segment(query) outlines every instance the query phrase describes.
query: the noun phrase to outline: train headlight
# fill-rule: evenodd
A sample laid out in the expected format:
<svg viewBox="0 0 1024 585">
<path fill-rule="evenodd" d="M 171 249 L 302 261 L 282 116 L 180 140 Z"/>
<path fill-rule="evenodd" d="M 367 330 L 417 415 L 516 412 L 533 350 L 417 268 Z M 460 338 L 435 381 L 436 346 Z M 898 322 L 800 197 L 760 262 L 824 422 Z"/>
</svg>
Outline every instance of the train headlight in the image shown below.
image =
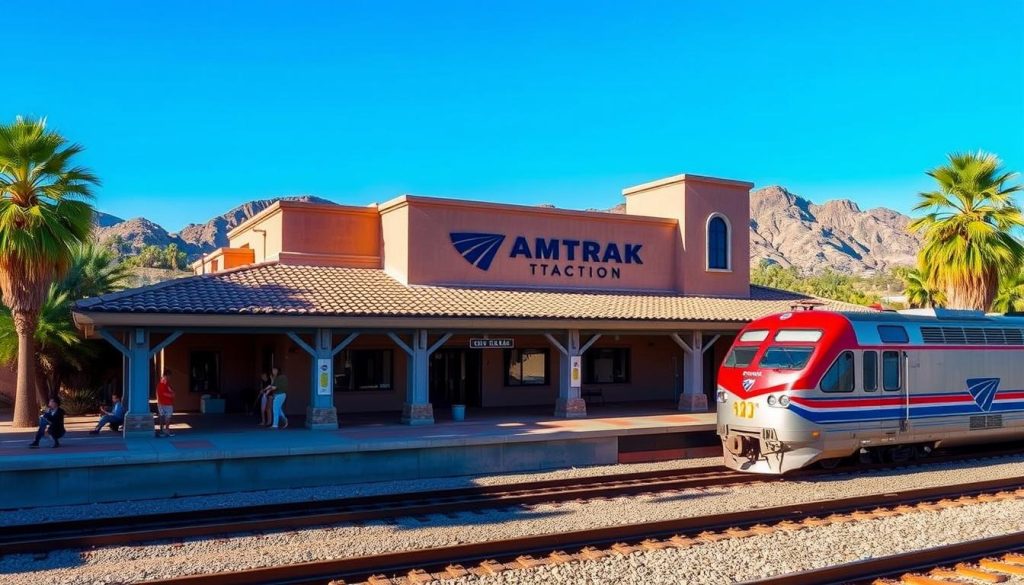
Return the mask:
<svg viewBox="0 0 1024 585">
<path fill-rule="evenodd" d="M 717 395 L 717 401 L 720 403 L 725 403 L 727 400 L 727 396 L 725 391 L 718 390 Z"/>
<path fill-rule="evenodd" d="M 769 395 L 767 399 L 767 403 L 769 407 L 774 407 L 776 406 L 778 401 L 775 395 Z"/>
<path fill-rule="evenodd" d="M 778 405 L 782 407 L 786 408 L 790 404 L 790 400 L 788 396 L 784 395 L 783 395 L 779 397 Z"/>
</svg>

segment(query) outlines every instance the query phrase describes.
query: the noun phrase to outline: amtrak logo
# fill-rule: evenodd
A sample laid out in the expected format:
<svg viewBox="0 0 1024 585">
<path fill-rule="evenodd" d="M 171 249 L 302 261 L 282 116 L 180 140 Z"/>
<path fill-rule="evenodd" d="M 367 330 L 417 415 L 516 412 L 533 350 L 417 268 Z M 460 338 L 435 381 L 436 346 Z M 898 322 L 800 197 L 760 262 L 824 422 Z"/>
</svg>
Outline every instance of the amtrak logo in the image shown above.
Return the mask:
<svg viewBox="0 0 1024 585">
<path fill-rule="evenodd" d="M 976 378 L 966 380 L 968 390 L 981 410 L 986 412 L 990 410 L 1000 382 L 1000 378 Z"/>
<path fill-rule="evenodd" d="M 484 271 L 488 270 L 506 236 L 501 234 L 469 233 L 459 232 L 461 233 L 450 233 L 451 242 L 457 251 L 472 265 Z"/>
<path fill-rule="evenodd" d="M 755 379 L 744 379 L 742 382 L 743 389 L 746 391 L 752 390 L 751 389 L 755 383 Z"/>
</svg>

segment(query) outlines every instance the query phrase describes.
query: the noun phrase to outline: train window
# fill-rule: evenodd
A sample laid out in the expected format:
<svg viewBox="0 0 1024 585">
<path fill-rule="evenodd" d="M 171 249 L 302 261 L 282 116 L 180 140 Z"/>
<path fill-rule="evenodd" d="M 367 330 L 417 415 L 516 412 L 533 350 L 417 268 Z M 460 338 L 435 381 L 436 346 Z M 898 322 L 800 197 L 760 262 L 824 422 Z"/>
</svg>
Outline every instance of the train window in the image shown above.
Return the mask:
<svg viewBox="0 0 1024 585">
<path fill-rule="evenodd" d="M 882 354 L 882 365 L 883 389 L 887 391 L 893 391 L 900 390 L 902 385 L 901 382 L 900 351 L 884 351 Z"/>
<path fill-rule="evenodd" d="M 743 333 L 740 337 L 739 341 L 744 342 L 759 342 L 764 341 L 767 337 L 769 332 L 766 330 L 751 330 Z"/>
<path fill-rule="evenodd" d="M 758 367 L 765 369 L 773 369 L 800 370 L 804 368 L 809 360 L 814 349 L 813 347 L 786 346 L 771 346 L 766 350 L 759 363 Z"/>
<path fill-rule="evenodd" d="M 731 351 L 724 362 L 724 365 L 728 367 L 748 367 L 753 360 L 758 350 L 757 346 L 737 346 Z"/>
<path fill-rule="evenodd" d="M 778 332 L 775 337 L 775 341 L 782 342 L 817 342 L 822 337 L 822 330 L 783 329 Z"/>
<path fill-rule="evenodd" d="M 863 378 L 862 376 L 864 390 L 872 392 L 877 390 L 877 363 L 878 359 L 877 352 L 873 351 L 865 351 L 863 354 Z"/>
<path fill-rule="evenodd" d="M 909 343 L 909 338 L 907 332 L 904 327 L 900 326 L 885 325 L 881 325 L 877 327 L 881 341 L 884 343 Z"/>
<path fill-rule="evenodd" d="M 820 385 L 822 392 L 852 392 L 855 384 L 854 367 L 854 354 L 850 351 L 843 351 L 822 378 Z"/>
</svg>

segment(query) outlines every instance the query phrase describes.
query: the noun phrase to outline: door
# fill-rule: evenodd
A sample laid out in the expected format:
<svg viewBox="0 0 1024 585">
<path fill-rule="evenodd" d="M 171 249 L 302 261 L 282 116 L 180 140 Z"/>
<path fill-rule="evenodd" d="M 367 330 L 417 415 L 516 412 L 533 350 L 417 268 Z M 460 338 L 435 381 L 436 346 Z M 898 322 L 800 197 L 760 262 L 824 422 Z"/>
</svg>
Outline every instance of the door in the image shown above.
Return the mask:
<svg viewBox="0 0 1024 585">
<path fill-rule="evenodd" d="M 882 394 L 892 405 L 885 411 L 891 413 L 880 422 L 884 440 L 894 440 L 909 430 L 909 390 L 907 380 L 907 369 L 908 361 L 906 352 L 898 350 L 883 350 L 880 357 L 881 365 L 881 382 Z"/>
<path fill-rule="evenodd" d="M 464 404 L 470 406 L 481 406 L 481 366 L 480 351 L 454 348 L 441 348 L 433 354 L 429 362 L 430 400 L 435 407 L 443 407 L 455 404 Z"/>
</svg>

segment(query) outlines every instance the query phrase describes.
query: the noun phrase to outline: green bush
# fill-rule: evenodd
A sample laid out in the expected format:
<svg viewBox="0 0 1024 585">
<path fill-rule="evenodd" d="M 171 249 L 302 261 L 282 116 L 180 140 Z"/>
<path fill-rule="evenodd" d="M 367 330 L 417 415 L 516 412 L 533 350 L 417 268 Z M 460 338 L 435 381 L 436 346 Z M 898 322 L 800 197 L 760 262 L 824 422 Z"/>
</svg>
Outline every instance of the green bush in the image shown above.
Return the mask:
<svg viewBox="0 0 1024 585">
<path fill-rule="evenodd" d="M 90 414 L 95 414 L 98 410 L 102 402 L 102 397 L 100 391 L 95 389 L 81 388 L 62 388 L 60 395 L 61 397 L 61 406 L 67 415 L 72 416 L 78 416 Z"/>
</svg>

